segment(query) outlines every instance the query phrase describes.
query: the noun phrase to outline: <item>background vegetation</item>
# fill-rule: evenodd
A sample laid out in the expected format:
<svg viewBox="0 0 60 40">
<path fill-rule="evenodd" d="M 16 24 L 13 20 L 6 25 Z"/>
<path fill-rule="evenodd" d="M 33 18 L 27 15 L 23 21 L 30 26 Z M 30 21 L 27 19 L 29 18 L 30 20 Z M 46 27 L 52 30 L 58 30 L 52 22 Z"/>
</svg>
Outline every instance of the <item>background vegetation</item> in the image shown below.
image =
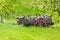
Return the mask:
<svg viewBox="0 0 60 40">
<path fill-rule="evenodd" d="M 60 0 L 0 0 L 0 40 L 60 40 Z M 44 28 L 42 27 L 43 28 L 39 27 L 35 27 L 31 26 L 27 27 L 23 26 L 25 27 L 21 26 L 18 26 L 16 23 L 16 17 L 22 15 L 22 14 L 26 16 L 29 14 L 29 15 L 33 16 L 37 13 L 41 15 L 46 14 L 50 14 L 48 15 L 52 14 L 53 16 L 52 15 L 52 20 L 54 23 L 54 25 L 49 27 L 50 28 Z"/>
</svg>

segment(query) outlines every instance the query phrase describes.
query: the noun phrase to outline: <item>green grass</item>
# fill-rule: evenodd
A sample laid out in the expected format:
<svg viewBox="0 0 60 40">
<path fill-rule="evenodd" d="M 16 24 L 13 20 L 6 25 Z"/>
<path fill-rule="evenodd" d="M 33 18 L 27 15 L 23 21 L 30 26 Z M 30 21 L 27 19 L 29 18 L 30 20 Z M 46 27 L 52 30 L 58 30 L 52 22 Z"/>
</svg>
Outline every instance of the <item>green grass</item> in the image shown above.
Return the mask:
<svg viewBox="0 0 60 40">
<path fill-rule="evenodd" d="M 1 23 L 0 24 L 0 40 L 60 40 L 60 27 L 56 27 L 56 25 L 52 25 L 55 27 L 50 26 L 49 28 L 41 27 L 37 27 L 33 26 L 35 27 L 31 26 L 27 27 L 23 26 L 21 26 L 9 24 L 5 23 L 7 24 Z"/>
<path fill-rule="evenodd" d="M 44 0 L 41 0 L 39 1 L 39 0 L 36 0 L 36 2 L 34 0 L 8 0 L 8 3 L 7 0 L 0 0 L 1 1 L 0 9 L 2 12 L 1 13 L 4 14 L 3 16 L 5 18 L 5 16 L 4 16 L 7 12 L 9 15 L 10 13 L 14 13 L 10 16 L 7 15 L 8 18 L 12 18 L 9 20 L 9 19 L 7 19 L 6 20 L 4 19 L 4 23 L 0 23 L 0 40 L 60 40 L 60 17 L 58 16 L 58 12 L 55 12 L 50 9 L 49 5 L 50 5 L 50 3 L 46 4 L 45 3 Z M 45 5 L 47 9 L 47 11 L 46 12 L 47 14 L 55 14 L 52 16 L 53 21 L 55 24 L 52 26 L 49 27 L 49 28 L 45 28 L 45 27 L 35 27 L 35 26 L 29 26 L 29 27 L 25 27 L 25 26 L 19 26 L 15 24 L 16 23 L 16 19 L 14 19 L 15 18 L 15 16 L 17 16 L 22 14 L 26 16 L 29 14 L 29 15 L 32 15 L 32 16 L 35 15 L 35 13 L 38 13 L 42 15 L 43 14 L 43 10 L 46 10 L 41 7 Z M 39 4 L 34 6 L 34 3 Z M 50 1 L 47 1 L 47 2 L 50 2 Z M 7 8 L 4 8 L 4 7 L 7 7 Z M 37 8 L 37 6 L 39 7 Z M 13 17 L 12 15 L 14 15 Z M 40 5 L 42 5 L 40 6 Z M 32 7 L 34 7 L 32 8 Z M 37 11 L 37 10 L 39 10 Z M 38 1 L 38 2 L 37 1 Z M 39 6 L 38 5 L 39 5 Z M 3 10 L 3 11 L 2 11 Z M 59 21 L 58 21 L 59 20 Z M 13 23 L 13 24 L 12 24 Z"/>
</svg>

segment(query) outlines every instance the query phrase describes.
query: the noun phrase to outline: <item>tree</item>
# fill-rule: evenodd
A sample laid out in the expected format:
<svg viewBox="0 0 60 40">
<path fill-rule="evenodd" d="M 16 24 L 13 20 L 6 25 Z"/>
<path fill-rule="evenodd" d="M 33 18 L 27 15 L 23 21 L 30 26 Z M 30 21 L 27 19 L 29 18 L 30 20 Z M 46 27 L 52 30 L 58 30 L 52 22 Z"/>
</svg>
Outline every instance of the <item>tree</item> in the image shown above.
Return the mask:
<svg viewBox="0 0 60 40">
<path fill-rule="evenodd" d="M 11 0 L 2 0 L 4 1 L 0 0 L 0 16 L 1 18 L 0 19 L 2 23 L 3 21 L 4 16 L 5 18 L 10 16 L 9 15 L 11 11 L 11 5 L 12 7 L 11 2 Z"/>
<path fill-rule="evenodd" d="M 60 0 L 52 0 L 50 1 L 51 5 L 50 5 L 53 9 L 51 10 L 57 11 L 60 16 Z"/>
</svg>

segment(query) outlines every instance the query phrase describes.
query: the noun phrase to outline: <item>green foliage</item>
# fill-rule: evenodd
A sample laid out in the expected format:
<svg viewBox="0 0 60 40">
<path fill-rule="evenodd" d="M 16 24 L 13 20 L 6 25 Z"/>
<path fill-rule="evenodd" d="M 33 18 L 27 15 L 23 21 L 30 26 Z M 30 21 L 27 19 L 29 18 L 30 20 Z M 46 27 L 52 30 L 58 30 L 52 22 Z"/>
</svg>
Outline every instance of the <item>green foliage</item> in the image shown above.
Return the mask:
<svg viewBox="0 0 60 40">
<path fill-rule="evenodd" d="M 29 1 L 26 0 L 25 2 L 24 0 L 22 1 L 22 0 L 19 1 L 19 0 L 7 0 L 3 2 L 3 1 L 1 1 L 2 2 L 1 5 L 4 5 L 4 7 L 8 7 L 4 9 L 9 10 L 8 13 L 10 13 L 11 11 L 14 11 L 14 12 L 19 14 L 19 10 L 21 13 L 27 13 L 27 14 L 29 13 L 32 12 L 32 13 L 36 13 L 37 11 L 39 14 L 40 12 L 43 13 L 43 10 L 48 10 L 47 8 L 48 8 L 48 6 L 50 6 L 50 4 L 48 4 L 50 1 L 45 1 L 43 0 L 43 1 L 41 1 L 39 0 L 38 2 L 37 0 L 33 0 L 33 1 L 32 0 L 29 0 Z M 0 6 L 0 8 L 4 8 Z M 43 8 L 45 6 L 45 8 Z M 48 2 L 46 3 L 46 2 Z M 2 9 L 1 9 L 2 10 Z M 4 11 L 3 12 L 4 12 Z M 6 11 L 5 12 L 6 12 Z M 10 11 L 10 12 L 9 11 Z"/>
<path fill-rule="evenodd" d="M 53 15 L 53 19 L 55 19 L 54 22 L 57 22 L 55 21 L 56 19 L 55 15 L 57 15 L 57 19 L 59 19 L 58 15 L 60 15 L 58 14 L 58 11 L 56 11 L 57 9 L 59 9 L 60 5 L 59 3 L 60 3 L 60 1 L 59 0 L 0 0 L 0 15 L 3 15 L 4 18 L 16 18 L 16 16 L 18 16 L 22 14 L 24 15 L 27 16 L 29 13 L 30 15 L 35 15 L 36 13 L 42 15 L 42 14 L 52 14 Z M 57 12 L 56 14 L 55 12 Z M 55 9 L 56 9 L 56 10 Z"/>
</svg>

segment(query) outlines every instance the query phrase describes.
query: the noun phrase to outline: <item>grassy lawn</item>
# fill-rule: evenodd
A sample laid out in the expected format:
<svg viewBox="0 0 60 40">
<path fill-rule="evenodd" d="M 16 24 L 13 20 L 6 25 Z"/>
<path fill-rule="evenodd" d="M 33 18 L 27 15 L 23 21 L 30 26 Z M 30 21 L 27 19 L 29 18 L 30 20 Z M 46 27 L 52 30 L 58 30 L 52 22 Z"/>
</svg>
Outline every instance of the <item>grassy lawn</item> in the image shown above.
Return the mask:
<svg viewBox="0 0 60 40">
<path fill-rule="evenodd" d="M 60 27 L 52 27 L 52 26 L 48 28 L 40 27 L 34 27 L 32 26 L 28 27 L 15 25 L 9 24 L 5 23 L 7 24 L 1 23 L 0 24 L 0 40 L 60 40 Z M 54 26 L 54 25 L 53 24 L 53 26 Z M 56 26 L 56 25 L 55 24 L 55 26 Z"/>
<path fill-rule="evenodd" d="M 52 0 L 0 0 L 0 21 L 1 21 L 1 17 L 4 17 L 2 18 L 4 23 L 0 23 L 0 40 L 60 40 L 60 14 L 58 14 L 57 9 L 58 9 L 58 11 L 60 11 L 59 7 L 60 7 L 60 5 L 59 5 L 60 1 L 57 0 L 57 1 L 56 0 L 53 0 L 53 1 Z M 43 15 L 43 14 L 49 14 L 49 15 L 52 14 L 53 16 L 52 16 L 52 20 L 54 22 L 54 25 L 50 26 L 48 29 L 47 27 L 36 27 L 36 26 L 29 26 L 29 27 L 26 27 L 26 26 L 19 26 L 15 24 L 17 20 L 16 19 L 17 16 L 19 16 L 20 17 L 20 15 L 25 15 L 27 17 L 27 15 L 35 16 L 36 13 L 40 14 L 40 15 Z M 57 3 L 57 2 L 59 2 Z M 55 1 L 56 1 L 56 2 Z M 56 12 L 55 11 L 56 11 Z M 59 12 L 60 13 L 60 12 Z"/>
</svg>

